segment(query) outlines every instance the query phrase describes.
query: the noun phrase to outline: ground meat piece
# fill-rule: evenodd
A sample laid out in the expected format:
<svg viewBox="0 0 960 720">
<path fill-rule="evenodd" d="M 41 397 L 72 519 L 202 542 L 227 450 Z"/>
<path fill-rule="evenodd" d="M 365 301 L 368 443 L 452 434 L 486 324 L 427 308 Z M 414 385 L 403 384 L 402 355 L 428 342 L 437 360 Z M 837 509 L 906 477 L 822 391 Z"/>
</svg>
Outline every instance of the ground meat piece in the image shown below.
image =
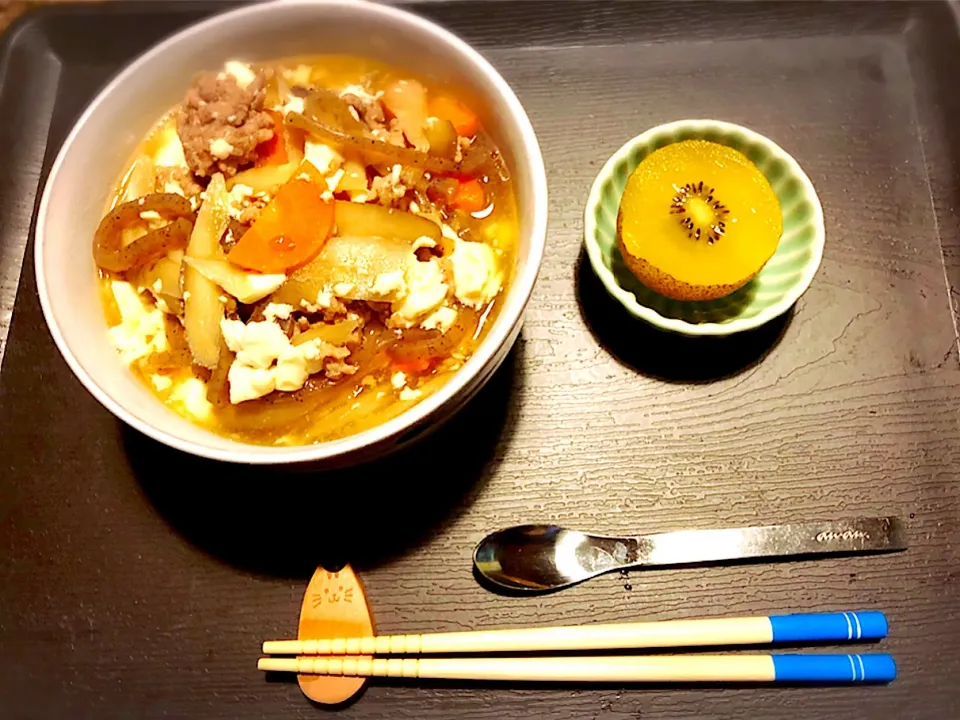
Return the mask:
<svg viewBox="0 0 960 720">
<path fill-rule="evenodd" d="M 252 225 L 259 217 L 262 210 L 262 205 L 251 204 L 244 207 L 239 216 L 239 222 L 248 225 Z"/>
<path fill-rule="evenodd" d="M 250 227 L 237 220 L 231 219 L 226 230 L 220 240 L 220 245 L 224 252 L 229 253 L 240 239 Z"/>
<path fill-rule="evenodd" d="M 371 183 L 370 192 L 371 197 L 375 197 L 381 206 L 392 208 L 398 208 L 401 201 L 405 196 L 408 188 L 400 181 L 394 173 L 374 178 Z"/>
<path fill-rule="evenodd" d="M 332 322 L 342 319 L 347 312 L 347 306 L 338 298 L 332 296 L 328 298 L 329 301 L 325 307 L 319 307 L 319 311 L 325 322 Z"/>
<path fill-rule="evenodd" d="M 376 97 L 368 95 L 363 97 L 353 93 L 348 92 L 341 95 L 341 98 L 357 111 L 358 119 L 362 120 L 372 130 L 384 128 L 387 122 L 381 103 Z"/>
<path fill-rule="evenodd" d="M 337 361 L 333 361 L 326 364 L 324 368 L 324 374 L 331 380 L 337 380 L 346 375 L 352 375 L 356 373 L 358 369 L 357 367 L 344 362 Z"/>
<path fill-rule="evenodd" d="M 235 298 L 225 294 L 220 295 L 220 301 L 224 304 L 224 308 L 225 316 L 229 319 L 239 319 L 239 306 Z"/>
<path fill-rule="evenodd" d="M 277 318 L 276 321 L 289 339 L 293 338 L 296 327 L 296 321 L 292 316 L 287 318 Z"/>
<path fill-rule="evenodd" d="M 266 308 L 272 303 L 269 297 L 261 300 L 252 306 L 253 309 L 249 316 L 248 322 L 263 322 L 267 319 L 265 313 Z M 289 339 L 293 339 L 297 325 L 297 321 L 292 314 L 286 318 L 275 317 L 274 321 L 278 324 Z"/>
<path fill-rule="evenodd" d="M 199 196 L 205 189 L 187 168 L 172 166 L 160 166 L 156 168 L 158 192 L 177 192 L 178 189 L 183 191 L 183 195 L 188 198 Z"/>
<path fill-rule="evenodd" d="M 392 305 L 388 302 L 382 302 L 368 301 L 366 303 L 368 311 L 372 314 L 371 317 L 374 317 L 379 320 L 381 324 L 386 325 L 392 314 Z"/>
<path fill-rule="evenodd" d="M 265 321 L 265 316 L 264 312 L 266 308 L 270 303 L 270 298 L 264 298 L 251 305 L 252 310 L 249 316 L 248 322 L 261 322 Z"/>
<path fill-rule="evenodd" d="M 231 192 L 229 210 L 231 217 L 244 225 L 252 225 L 259 217 L 261 211 L 270 202 L 270 197 L 264 193 L 260 192 L 252 193 L 252 189 L 242 184 L 236 184 Z"/>
<path fill-rule="evenodd" d="M 178 115 L 177 127 L 188 166 L 198 177 L 207 177 L 219 171 L 226 177 L 232 177 L 240 168 L 253 162 L 257 145 L 273 138 L 273 118 L 263 110 L 265 94 L 266 74 L 261 70 L 246 88 L 241 88 L 233 75 L 226 73 L 204 73 L 198 76 L 188 91 Z"/>
<path fill-rule="evenodd" d="M 357 367 L 351 365 L 346 361 L 351 353 L 350 349 L 346 347 L 335 346 L 327 342 L 321 340 L 317 343 L 319 351 L 324 358 L 324 366 L 322 372 L 329 380 L 337 380 L 346 375 L 352 375 L 357 371 Z"/>
</svg>

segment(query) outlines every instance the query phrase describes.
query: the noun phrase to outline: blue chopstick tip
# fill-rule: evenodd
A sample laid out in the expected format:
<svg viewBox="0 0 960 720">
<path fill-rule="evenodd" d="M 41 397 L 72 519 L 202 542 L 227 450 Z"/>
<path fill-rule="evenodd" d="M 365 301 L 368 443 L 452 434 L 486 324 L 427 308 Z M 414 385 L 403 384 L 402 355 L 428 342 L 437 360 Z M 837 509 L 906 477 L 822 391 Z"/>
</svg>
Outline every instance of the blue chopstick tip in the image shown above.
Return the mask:
<svg viewBox="0 0 960 720">
<path fill-rule="evenodd" d="M 773 642 L 833 641 L 846 641 L 875 640 L 885 638 L 888 632 L 888 625 L 885 615 L 878 611 L 850 611 L 837 613 L 813 613 L 770 616 Z"/>
<path fill-rule="evenodd" d="M 774 679 L 778 682 L 838 682 L 861 683 L 887 683 L 896 679 L 897 671 L 892 655 L 886 654 L 816 655 L 803 655 L 783 654 L 772 656 L 774 665 Z"/>
</svg>

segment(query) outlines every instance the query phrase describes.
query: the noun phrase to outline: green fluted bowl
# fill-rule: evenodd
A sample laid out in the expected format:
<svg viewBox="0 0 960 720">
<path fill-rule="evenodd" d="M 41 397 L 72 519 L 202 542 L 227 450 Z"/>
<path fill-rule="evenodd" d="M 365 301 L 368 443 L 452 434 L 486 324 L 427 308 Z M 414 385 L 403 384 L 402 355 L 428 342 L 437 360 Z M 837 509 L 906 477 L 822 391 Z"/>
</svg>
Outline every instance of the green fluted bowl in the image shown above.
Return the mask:
<svg viewBox="0 0 960 720">
<path fill-rule="evenodd" d="M 607 161 L 591 188 L 585 212 L 585 244 L 592 267 L 606 288 L 630 313 L 662 329 L 694 336 L 721 336 L 756 328 L 788 310 L 809 286 L 821 261 L 825 237 L 822 207 L 811 182 L 795 160 L 774 142 L 750 130 L 730 123 L 711 120 L 682 120 L 658 126 L 630 140 Z M 664 297 L 643 285 L 628 269 L 616 244 L 616 222 L 621 197 L 629 176 L 642 160 L 657 149 L 676 142 L 692 139 L 708 140 L 732 147 L 747 156 L 767 177 L 780 202 L 783 220 L 783 234 L 774 255 L 753 280 L 731 295 L 713 301 L 679 301 Z"/>
</svg>

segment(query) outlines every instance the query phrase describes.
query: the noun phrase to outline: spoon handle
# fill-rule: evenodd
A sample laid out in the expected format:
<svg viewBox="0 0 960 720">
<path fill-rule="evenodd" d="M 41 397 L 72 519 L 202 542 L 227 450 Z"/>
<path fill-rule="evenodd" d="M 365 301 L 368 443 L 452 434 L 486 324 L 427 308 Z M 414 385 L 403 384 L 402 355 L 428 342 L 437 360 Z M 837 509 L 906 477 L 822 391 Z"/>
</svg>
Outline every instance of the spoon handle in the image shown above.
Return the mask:
<svg viewBox="0 0 960 720">
<path fill-rule="evenodd" d="M 899 519 L 895 517 L 857 518 L 850 520 L 712 530 L 695 530 L 660 533 L 638 537 L 636 561 L 630 562 L 630 566 L 663 566 L 768 557 L 875 552 L 899 550 L 906 547 L 905 533 Z"/>
</svg>

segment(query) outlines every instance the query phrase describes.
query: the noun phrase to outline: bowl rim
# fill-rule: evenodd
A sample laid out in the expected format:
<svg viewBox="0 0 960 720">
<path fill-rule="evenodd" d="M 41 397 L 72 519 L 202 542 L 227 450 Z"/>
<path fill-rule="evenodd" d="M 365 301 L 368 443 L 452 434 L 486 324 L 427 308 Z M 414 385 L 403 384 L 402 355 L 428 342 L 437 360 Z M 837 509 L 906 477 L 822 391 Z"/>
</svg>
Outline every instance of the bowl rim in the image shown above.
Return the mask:
<svg viewBox="0 0 960 720">
<path fill-rule="evenodd" d="M 584 240 L 590 264 L 610 295 L 619 301 L 632 315 L 662 329 L 690 336 L 719 337 L 757 328 L 781 315 L 794 305 L 809 287 L 821 263 L 825 241 L 825 228 L 822 206 L 813 184 L 795 159 L 775 142 L 755 131 L 740 125 L 725 121 L 708 119 L 683 119 L 655 126 L 628 140 L 606 161 L 591 186 L 584 213 Z M 764 146 L 773 157 L 784 162 L 788 169 L 788 175 L 796 178 L 814 210 L 810 223 L 814 228 L 812 243 L 813 256 L 804 265 L 800 276 L 779 299 L 751 318 L 736 318 L 724 323 L 709 322 L 691 323 L 681 319 L 663 316 L 654 309 L 640 303 L 634 294 L 621 286 L 610 269 L 603 263 L 603 254 L 597 241 L 599 231 L 595 212 L 604 195 L 603 187 L 618 165 L 625 163 L 635 148 L 648 143 L 652 137 L 660 133 L 686 130 L 701 133 L 710 129 L 739 133 L 750 141 Z"/>
<path fill-rule="evenodd" d="M 191 25 L 162 40 L 127 64 L 94 98 L 73 125 L 49 170 L 38 207 L 34 246 L 35 275 L 40 303 L 50 334 L 71 371 L 98 402 L 126 424 L 157 441 L 184 452 L 213 460 L 254 465 L 275 465 L 317 462 L 352 457 L 368 449 L 379 449 L 398 436 L 448 408 L 458 409 L 454 400 L 476 380 L 491 376 L 485 370 L 518 329 L 539 275 L 545 250 L 548 209 L 546 169 L 534 128 L 514 91 L 486 58 L 452 32 L 413 12 L 368 0 L 277 0 L 273 2 L 257 3 L 221 13 Z M 364 431 L 343 438 L 310 445 L 275 447 L 236 442 L 229 448 L 210 447 L 193 440 L 161 430 L 134 414 L 97 384 L 70 349 L 56 321 L 46 277 L 44 254 L 47 216 L 50 211 L 51 195 L 61 168 L 76 139 L 92 115 L 115 90 L 174 47 L 193 40 L 199 42 L 209 30 L 242 17 L 282 11 L 276 5 L 315 6 L 319 10 L 337 8 L 371 14 L 401 27 L 415 30 L 460 54 L 496 90 L 517 125 L 531 175 L 533 211 L 529 250 L 525 273 L 515 275 L 500 316 L 479 348 L 439 390 L 391 420 Z M 190 424 L 198 432 L 205 429 Z"/>
</svg>

